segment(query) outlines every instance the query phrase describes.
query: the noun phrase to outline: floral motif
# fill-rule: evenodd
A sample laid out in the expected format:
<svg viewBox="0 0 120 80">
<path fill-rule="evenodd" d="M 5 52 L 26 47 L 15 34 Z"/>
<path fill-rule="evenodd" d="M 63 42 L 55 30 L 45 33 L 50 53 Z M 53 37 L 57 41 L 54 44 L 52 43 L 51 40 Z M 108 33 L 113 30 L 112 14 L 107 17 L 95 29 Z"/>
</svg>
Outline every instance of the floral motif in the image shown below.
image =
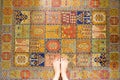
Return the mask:
<svg viewBox="0 0 120 80">
<path fill-rule="evenodd" d="M 61 48 L 60 45 L 60 41 L 58 40 L 48 40 L 46 43 L 46 48 L 48 52 L 59 52 L 60 48 Z"/>
</svg>

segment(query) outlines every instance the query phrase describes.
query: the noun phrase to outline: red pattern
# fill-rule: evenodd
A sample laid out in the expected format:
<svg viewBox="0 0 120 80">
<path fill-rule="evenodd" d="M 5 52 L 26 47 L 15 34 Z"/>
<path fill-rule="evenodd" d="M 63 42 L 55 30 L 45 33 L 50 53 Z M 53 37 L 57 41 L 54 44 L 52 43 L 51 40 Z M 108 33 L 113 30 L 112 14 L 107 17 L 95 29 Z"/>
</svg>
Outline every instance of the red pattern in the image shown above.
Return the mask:
<svg viewBox="0 0 120 80">
<path fill-rule="evenodd" d="M 26 79 L 30 78 L 30 71 L 28 70 L 22 70 L 21 73 L 21 77 L 22 79 Z"/>
<path fill-rule="evenodd" d="M 10 52 L 4 52 L 1 54 L 1 58 L 4 60 L 10 60 L 11 57 Z"/>
<path fill-rule="evenodd" d="M 10 34 L 3 34 L 2 37 L 2 41 L 5 42 L 10 42 L 12 38 Z"/>
<path fill-rule="evenodd" d="M 59 41 L 55 40 L 49 40 L 46 44 L 46 49 L 47 47 L 48 51 L 53 52 L 55 52 L 59 50 L 60 49 L 60 45 Z"/>
<path fill-rule="evenodd" d="M 98 8 L 100 4 L 100 0 L 91 0 L 90 2 L 90 6 L 96 8 L 97 6 Z"/>
<path fill-rule="evenodd" d="M 111 25 L 118 25 L 119 23 L 119 18 L 117 17 L 111 17 L 110 20 Z"/>
<path fill-rule="evenodd" d="M 118 43 L 119 41 L 119 36 L 117 35 L 110 35 L 110 42 L 113 43 Z"/>
<path fill-rule="evenodd" d="M 62 38 L 76 38 L 76 27 L 74 26 L 69 26 L 67 27 L 63 27 L 62 30 Z"/>
</svg>

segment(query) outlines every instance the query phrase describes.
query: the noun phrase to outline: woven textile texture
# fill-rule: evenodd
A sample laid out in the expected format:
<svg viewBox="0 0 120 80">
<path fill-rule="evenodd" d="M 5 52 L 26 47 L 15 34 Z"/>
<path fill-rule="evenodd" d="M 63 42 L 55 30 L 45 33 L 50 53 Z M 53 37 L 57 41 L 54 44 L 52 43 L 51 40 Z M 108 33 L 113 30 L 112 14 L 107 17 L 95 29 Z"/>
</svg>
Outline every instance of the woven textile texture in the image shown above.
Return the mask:
<svg viewBox="0 0 120 80">
<path fill-rule="evenodd" d="M 0 80 L 52 80 L 54 75 L 53 64 L 53 60 L 56 58 L 65 57 L 69 60 L 67 75 L 68 73 L 69 80 L 120 80 L 120 0 L 0 0 Z"/>
</svg>

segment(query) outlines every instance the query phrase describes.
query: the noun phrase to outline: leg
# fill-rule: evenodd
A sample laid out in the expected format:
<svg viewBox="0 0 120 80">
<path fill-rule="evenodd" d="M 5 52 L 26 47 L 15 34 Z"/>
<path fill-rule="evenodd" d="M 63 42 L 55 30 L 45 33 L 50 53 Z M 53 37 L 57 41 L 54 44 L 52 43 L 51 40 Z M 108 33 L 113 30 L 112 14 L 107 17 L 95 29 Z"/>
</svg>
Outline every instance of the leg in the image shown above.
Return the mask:
<svg viewBox="0 0 120 80">
<path fill-rule="evenodd" d="M 67 74 L 66 73 L 68 65 L 68 60 L 65 58 L 61 58 L 61 75 L 63 80 L 68 80 Z"/>
<path fill-rule="evenodd" d="M 54 80 L 58 80 L 60 75 L 60 59 L 55 59 L 53 62 L 53 66 L 55 71 L 55 75 L 53 79 Z"/>
</svg>

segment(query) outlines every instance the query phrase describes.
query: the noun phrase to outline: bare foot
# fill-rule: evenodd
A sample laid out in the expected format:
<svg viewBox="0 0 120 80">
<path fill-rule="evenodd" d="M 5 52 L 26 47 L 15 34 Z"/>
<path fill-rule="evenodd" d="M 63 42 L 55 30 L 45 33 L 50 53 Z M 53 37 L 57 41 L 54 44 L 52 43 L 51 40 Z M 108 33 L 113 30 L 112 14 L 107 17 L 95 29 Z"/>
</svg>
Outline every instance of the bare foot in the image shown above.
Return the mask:
<svg viewBox="0 0 120 80">
<path fill-rule="evenodd" d="M 66 75 L 68 64 L 68 60 L 65 58 L 61 58 L 61 75 L 63 80 L 68 80 L 67 73 Z"/>
<path fill-rule="evenodd" d="M 60 75 L 60 59 L 55 59 L 53 62 L 53 66 L 55 71 L 55 75 L 53 79 L 54 80 L 58 80 Z"/>
</svg>

